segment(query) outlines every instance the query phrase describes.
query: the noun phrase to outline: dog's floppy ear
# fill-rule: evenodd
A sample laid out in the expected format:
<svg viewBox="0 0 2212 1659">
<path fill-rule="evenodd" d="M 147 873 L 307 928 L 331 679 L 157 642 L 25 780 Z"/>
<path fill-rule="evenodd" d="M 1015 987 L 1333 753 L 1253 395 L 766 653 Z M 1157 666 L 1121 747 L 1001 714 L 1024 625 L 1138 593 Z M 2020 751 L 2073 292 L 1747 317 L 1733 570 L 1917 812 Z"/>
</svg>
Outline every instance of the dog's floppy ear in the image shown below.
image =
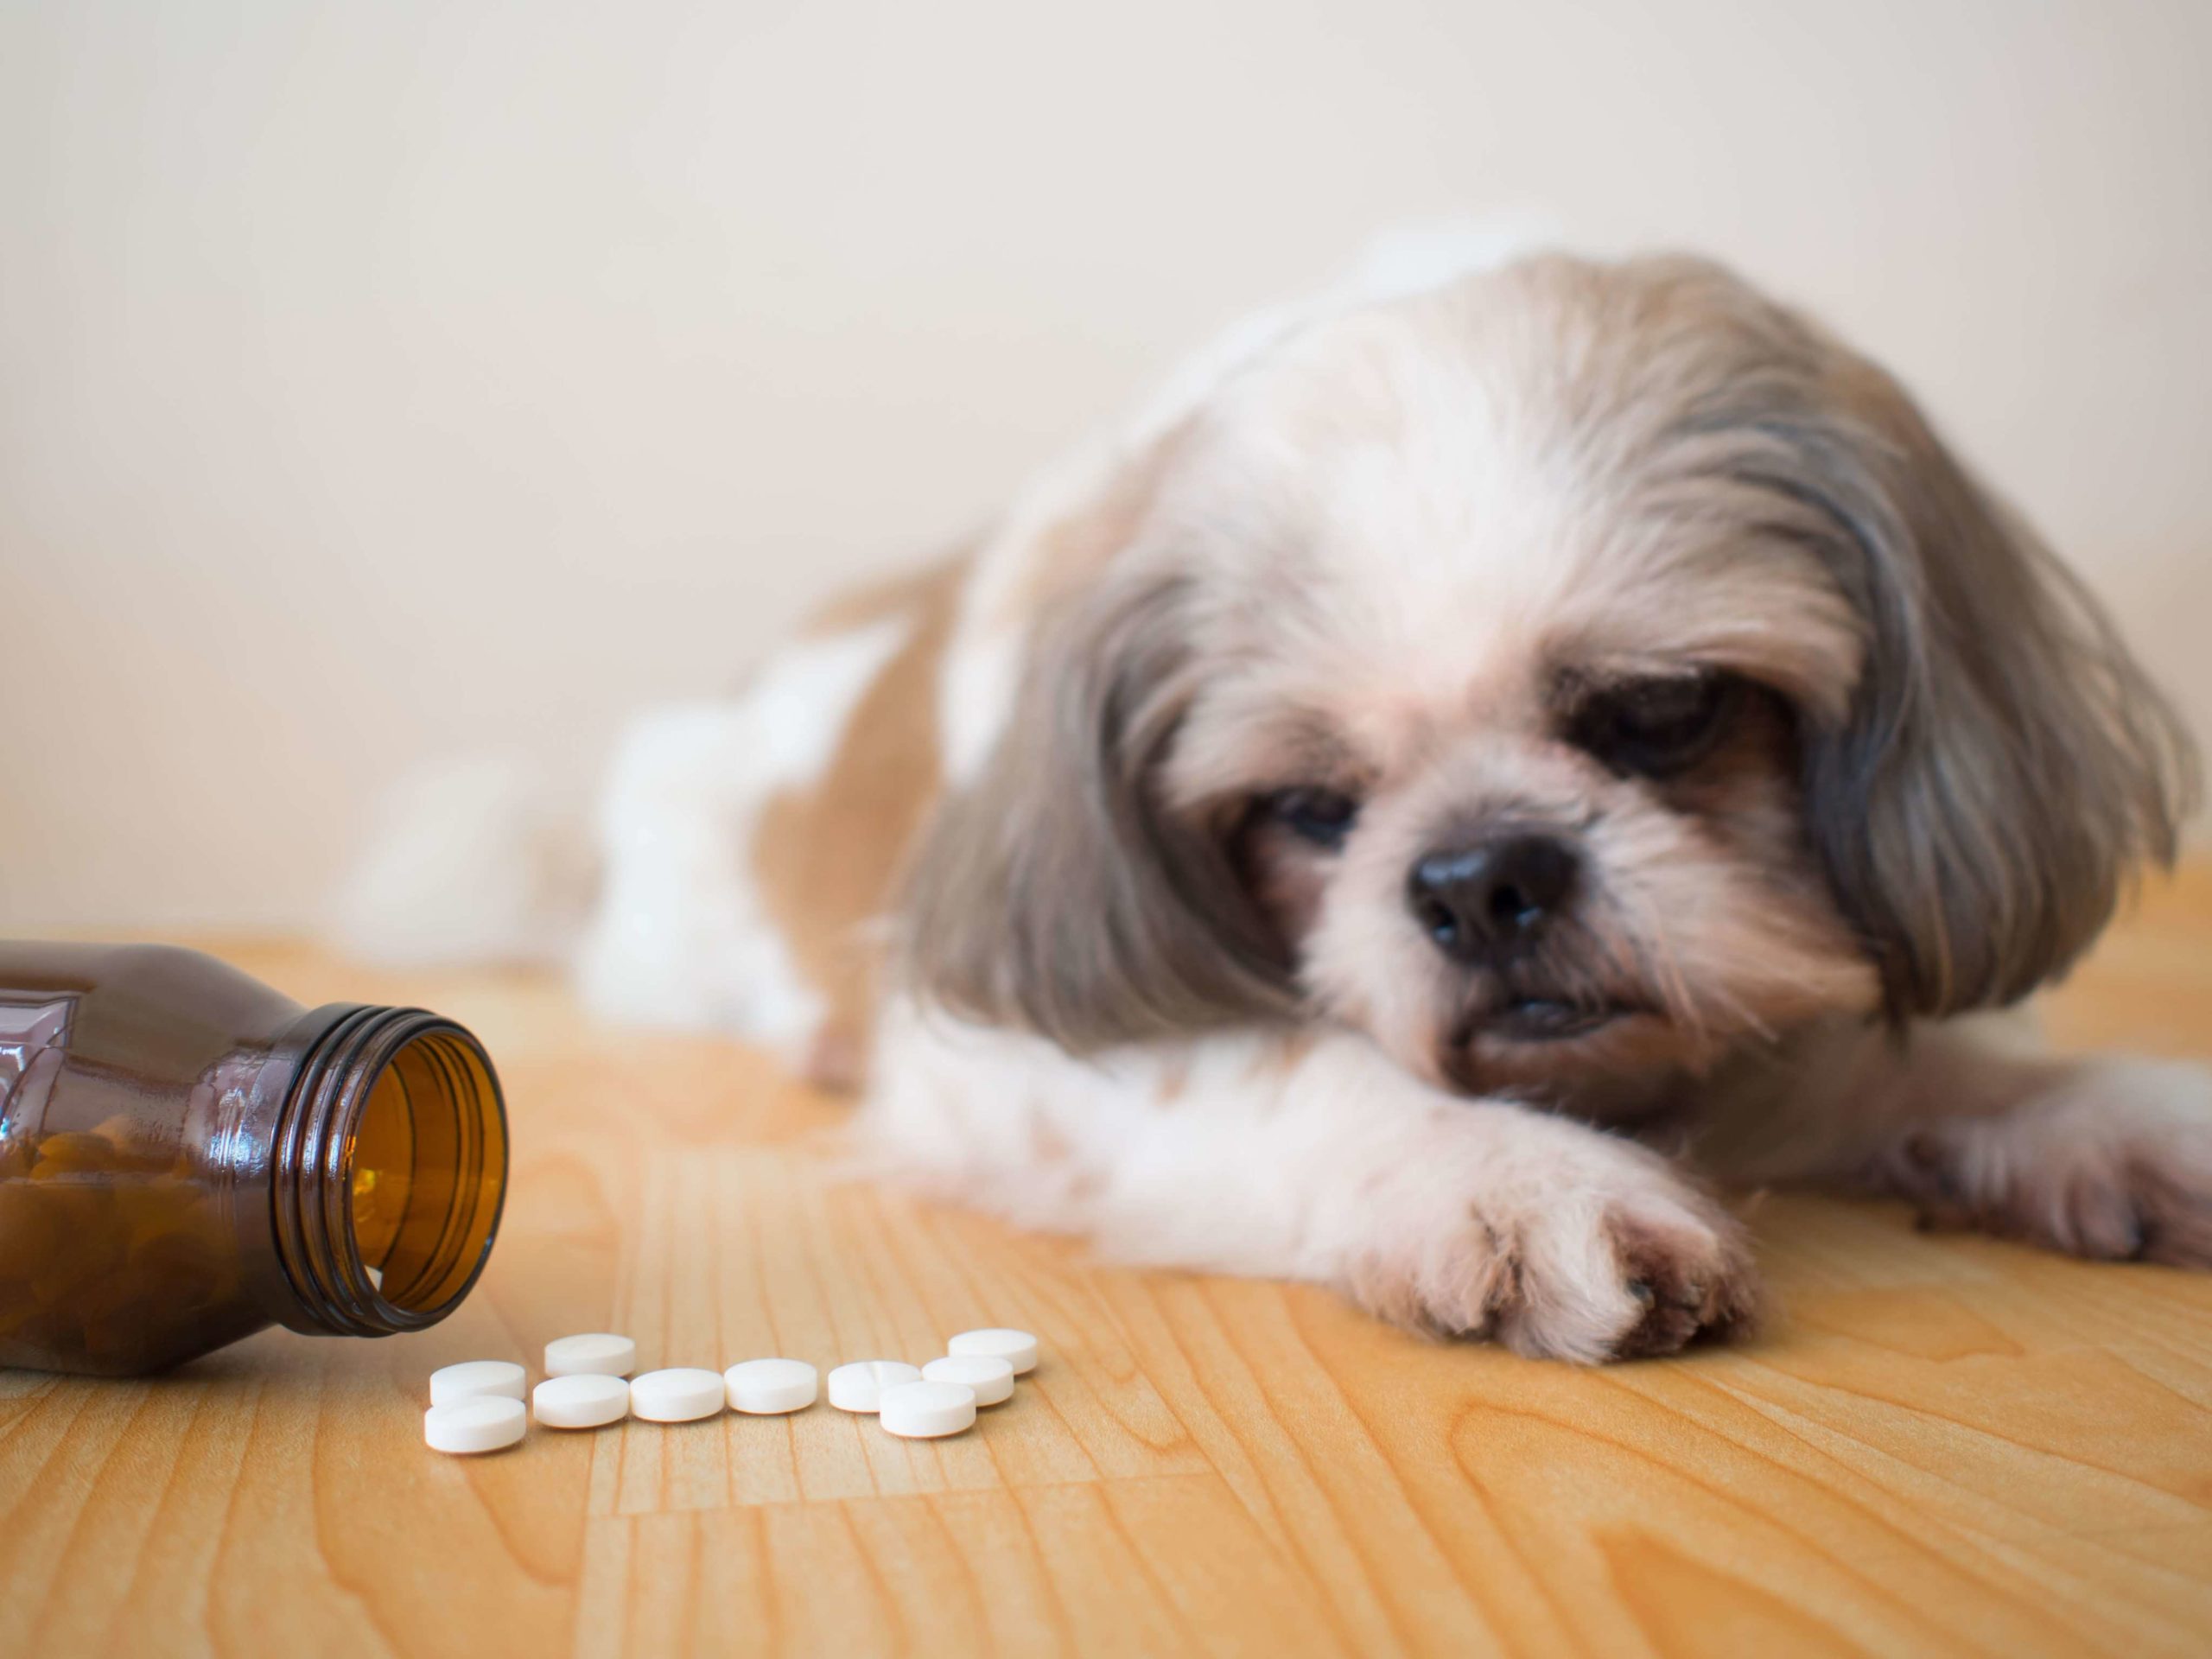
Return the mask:
<svg viewBox="0 0 2212 1659">
<path fill-rule="evenodd" d="M 1137 574 L 1110 568 L 1054 601 L 1033 635 L 1007 725 L 979 777 L 939 807 L 910 877 L 904 908 L 906 976 L 923 995 L 969 1019 L 1027 1027 L 1076 1052 L 1289 1011 L 1290 967 L 1242 887 L 1217 827 L 1178 817 L 1161 798 L 1159 776 L 1197 679 L 1188 617 L 1193 579 L 1161 569 Z"/>
<path fill-rule="evenodd" d="M 2129 654 L 2099 604 L 2012 512 L 1990 498 L 1940 442 L 1904 391 L 1882 371 L 1837 348 L 1822 400 L 1832 413 L 1796 426 L 1794 447 L 1805 468 L 1789 487 L 1814 499 L 1840 531 L 1829 561 L 1866 620 L 1870 653 L 1852 709 L 1840 727 L 1805 733 L 1806 819 L 1840 903 L 1875 956 L 1892 1017 L 1936 1016 L 2012 1001 L 2066 969 L 2104 927 L 2139 864 L 2170 861 L 2196 790 L 2196 760 L 2184 728 Z"/>
</svg>

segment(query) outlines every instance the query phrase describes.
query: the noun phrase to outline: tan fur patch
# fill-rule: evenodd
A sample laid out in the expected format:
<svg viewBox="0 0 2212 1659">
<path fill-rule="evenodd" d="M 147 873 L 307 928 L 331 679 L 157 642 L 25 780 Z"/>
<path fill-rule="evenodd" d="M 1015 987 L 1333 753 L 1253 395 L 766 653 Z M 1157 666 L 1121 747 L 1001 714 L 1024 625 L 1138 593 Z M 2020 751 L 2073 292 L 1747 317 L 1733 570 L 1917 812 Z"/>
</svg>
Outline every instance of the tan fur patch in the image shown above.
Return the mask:
<svg viewBox="0 0 2212 1659">
<path fill-rule="evenodd" d="M 963 555 L 853 594 L 833 604 L 808 631 L 818 637 L 903 614 L 913 618 L 912 632 L 853 710 L 830 766 L 814 787 L 773 797 L 761 813 L 753 849 L 753 872 L 765 906 L 808 983 L 824 998 L 829 1008 L 806 1062 L 810 1080 L 830 1088 L 856 1088 L 866 1069 L 879 948 L 866 931 L 888 908 L 910 845 L 943 784 L 937 717 L 937 680 L 967 561 Z"/>
<path fill-rule="evenodd" d="M 817 639 L 855 630 L 890 619 L 913 616 L 925 620 L 940 611 L 949 616 L 976 550 L 967 544 L 919 567 L 899 569 L 830 598 L 808 618 L 799 631 L 801 638 Z"/>
</svg>

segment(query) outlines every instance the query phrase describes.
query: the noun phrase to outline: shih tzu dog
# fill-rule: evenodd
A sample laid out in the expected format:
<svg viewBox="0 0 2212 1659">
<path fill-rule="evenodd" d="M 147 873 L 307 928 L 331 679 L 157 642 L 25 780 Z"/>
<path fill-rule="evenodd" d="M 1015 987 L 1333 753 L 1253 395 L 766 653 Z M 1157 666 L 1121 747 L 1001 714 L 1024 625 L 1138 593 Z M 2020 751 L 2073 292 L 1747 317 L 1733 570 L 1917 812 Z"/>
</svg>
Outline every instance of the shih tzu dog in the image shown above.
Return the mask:
<svg viewBox="0 0 2212 1659">
<path fill-rule="evenodd" d="M 671 1008 L 786 1046 L 821 1077 L 867 1077 L 861 1124 L 882 1160 L 937 1192 L 1035 1226 L 1081 1232 L 1121 1259 L 1325 1281 L 1403 1324 L 1581 1362 L 1666 1352 L 1744 1324 L 1759 1300 L 1744 1230 L 1703 1183 L 1849 1182 L 1954 1220 L 2086 1256 L 2212 1265 L 2212 1076 L 2183 1066 L 2049 1057 L 2004 1011 L 2064 970 L 2101 931 L 2139 865 L 2171 861 L 2195 772 L 2187 738 L 2083 589 L 1945 448 L 1896 380 L 1820 328 L 1711 263 L 1535 257 L 1390 297 L 1325 302 L 1265 317 L 1185 372 L 1130 429 L 1043 479 L 979 546 L 935 569 L 846 604 L 765 666 L 742 704 L 661 715 L 629 743 L 605 807 L 607 876 L 582 972 L 601 1007 Z"/>
</svg>

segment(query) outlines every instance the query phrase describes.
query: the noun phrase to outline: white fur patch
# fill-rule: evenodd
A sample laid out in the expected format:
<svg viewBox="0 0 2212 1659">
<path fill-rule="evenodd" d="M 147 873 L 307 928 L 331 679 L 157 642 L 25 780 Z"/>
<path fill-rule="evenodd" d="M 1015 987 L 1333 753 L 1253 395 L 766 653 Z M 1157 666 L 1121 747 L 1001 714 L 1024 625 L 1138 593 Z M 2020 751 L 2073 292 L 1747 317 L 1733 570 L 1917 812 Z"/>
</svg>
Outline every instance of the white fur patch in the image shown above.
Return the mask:
<svg viewBox="0 0 2212 1659">
<path fill-rule="evenodd" d="M 403 779 L 380 802 L 365 850 L 342 882 L 331 918 L 332 936 L 347 956 L 394 966 L 419 966 L 484 960 L 539 960 L 556 957 L 583 910 L 588 887 L 580 834 L 550 788 L 543 770 L 517 753 L 467 754 L 420 769 Z"/>
<path fill-rule="evenodd" d="M 894 618 L 848 632 L 792 644 L 772 657 L 741 701 L 660 709 L 635 721 L 617 749 L 599 821 L 604 868 L 599 906 L 576 958 L 578 989 L 595 1014 L 627 1021 L 727 1029 L 794 1055 L 810 1039 L 825 1011 L 821 995 L 800 976 L 753 882 L 751 849 L 760 813 L 772 797 L 816 784 L 833 758 L 856 704 L 911 633 L 912 620 Z"/>
</svg>

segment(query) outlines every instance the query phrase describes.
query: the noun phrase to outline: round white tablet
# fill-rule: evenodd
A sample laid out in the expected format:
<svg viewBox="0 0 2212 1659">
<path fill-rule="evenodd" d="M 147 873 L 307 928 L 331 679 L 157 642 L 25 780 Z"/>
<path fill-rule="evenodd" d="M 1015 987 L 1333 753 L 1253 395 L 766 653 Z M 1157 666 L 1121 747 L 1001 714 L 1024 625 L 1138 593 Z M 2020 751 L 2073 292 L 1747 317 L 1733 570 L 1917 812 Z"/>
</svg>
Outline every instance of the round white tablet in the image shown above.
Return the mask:
<svg viewBox="0 0 2212 1659">
<path fill-rule="evenodd" d="M 952 1355 L 929 1362 L 921 1368 L 925 1381 L 950 1382 L 965 1386 L 973 1392 L 977 1407 L 987 1407 L 1001 1403 L 1011 1397 L 1014 1386 L 1014 1374 L 1011 1363 L 1005 1359 L 982 1355 Z"/>
<path fill-rule="evenodd" d="M 871 1360 L 842 1364 L 830 1370 L 827 1381 L 827 1396 L 830 1406 L 849 1412 L 867 1414 L 876 1413 L 883 1389 L 922 1380 L 919 1369 L 901 1362 Z"/>
<path fill-rule="evenodd" d="M 719 1414 L 726 1404 L 726 1386 L 720 1372 L 696 1368 L 675 1368 L 646 1372 L 632 1380 L 629 1385 L 631 1414 L 638 1418 L 658 1422 L 683 1422 Z"/>
<path fill-rule="evenodd" d="M 522 1365 L 508 1362 L 486 1360 L 458 1363 L 434 1370 L 429 1380 L 429 1398 L 433 1407 L 452 1404 L 464 1400 L 486 1396 L 505 1397 L 520 1402 L 525 1395 L 525 1374 Z"/>
<path fill-rule="evenodd" d="M 880 1421 L 885 1431 L 904 1438 L 938 1438 L 958 1433 L 974 1426 L 978 1401 L 972 1389 L 957 1382 L 920 1381 L 884 1389 L 880 1397 Z"/>
<path fill-rule="evenodd" d="M 468 1454 L 495 1451 L 520 1442 L 525 1433 L 525 1413 L 520 1399 L 496 1395 L 467 1397 L 429 1408 L 424 1414 L 424 1441 L 430 1448 L 447 1453 Z"/>
<path fill-rule="evenodd" d="M 636 1344 L 629 1338 L 614 1333 L 590 1333 L 563 1337 L 545 1344 L 543 1370 L 550 1378 L 576 1374 L 626 1377 L 637 1366 Z"/>
<path fill-rule="evenodd" d="M 594 1427 L 623 1420 L 630 1411 L 630 1385 L 620 1376 L 583 1373 L 550 1377 L 537 1385 L 531 1394 L 531 1412 L 536 1422 L 550 1427 L 573 1429 Z"/>
<path fill-rule="evenodd" d="M 1038 1363 L 1039 1348 L 1036 1338 L 1027 1332 L 1003 1328 L 988 1328 L 963 1332 L 951 1338 L 947 1347 L 949 1356 L 980 1356 L 1006 1359 L 1017 1376 L 1033 1370 Z"/>
<path fill-rule="evenodd" d="M 760 1358 L 734 1364 L 724 1372 L 729 1407 L 740 1412 L 753 1414 L 779 1414 L 796 1411 L 814 1404 L 818 1394 L 818 1372 L 812 1364 L 788 1358 Z"/>
</svg>

